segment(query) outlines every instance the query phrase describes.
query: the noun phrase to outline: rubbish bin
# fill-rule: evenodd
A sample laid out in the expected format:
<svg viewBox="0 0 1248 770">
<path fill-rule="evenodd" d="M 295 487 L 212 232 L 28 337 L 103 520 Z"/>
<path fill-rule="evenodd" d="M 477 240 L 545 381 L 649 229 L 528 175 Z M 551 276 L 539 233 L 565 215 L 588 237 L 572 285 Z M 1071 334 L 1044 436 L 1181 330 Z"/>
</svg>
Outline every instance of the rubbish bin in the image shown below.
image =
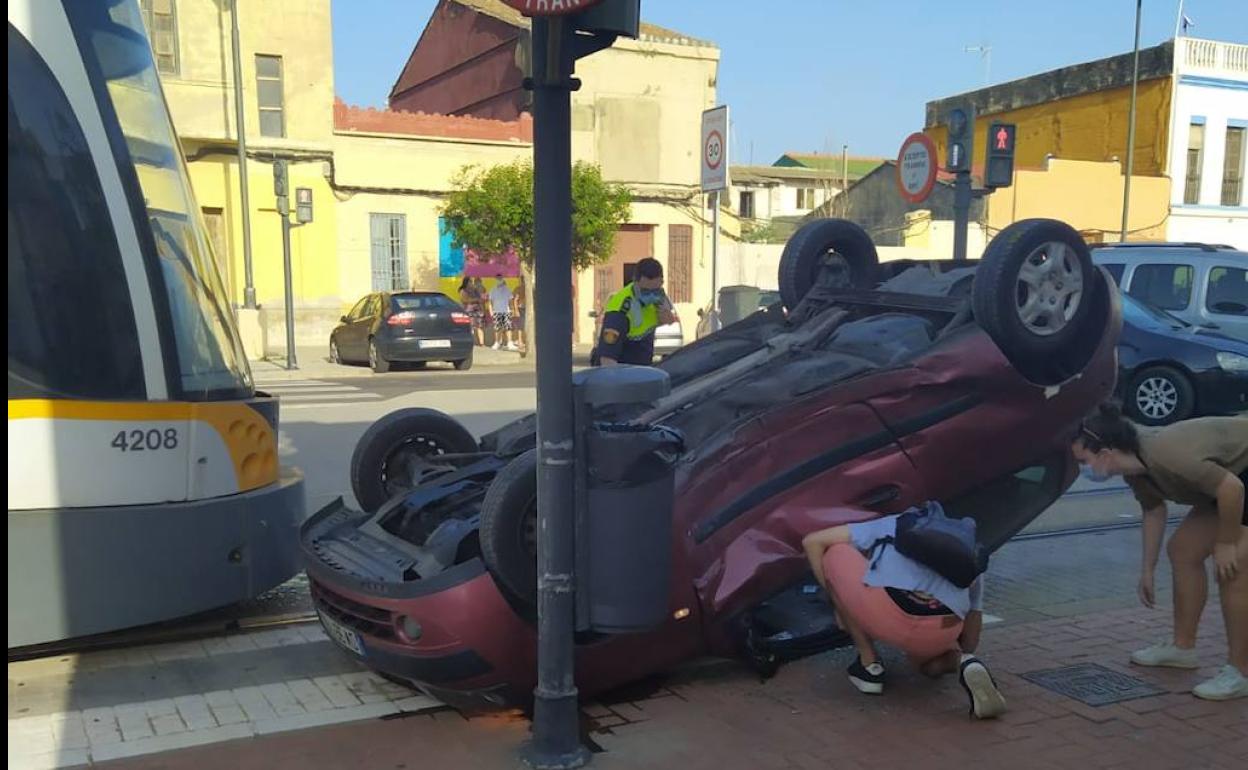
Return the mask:
<svg viewBox="0 0 1248 770">
<path fill-rule="evenodd" d="M 661 624 L 666 617 L 670 590 L 675 463 L 683 449 L 683 436 L 672 428 L 637 423 L 593 421 L 593 409 L 597 406 L 650 403 L 670 393 L 670 379 L 665 371 L 645 366 L 616 366 L 580 371 L 574 377 L 577 423 L 577 628 L 605 633 L 641 632 Z"/>
<path fill-rule="evenodd" d="M 675 462 L 683 449 L 683 436 L 672 428 L 642 424 L 596 423 L 586 433 L 586 506 L 589 626 L 598 632 L 615 633 L 643 631 L 659 626 L 667 616 L 671 578 Z"/>
</svg>

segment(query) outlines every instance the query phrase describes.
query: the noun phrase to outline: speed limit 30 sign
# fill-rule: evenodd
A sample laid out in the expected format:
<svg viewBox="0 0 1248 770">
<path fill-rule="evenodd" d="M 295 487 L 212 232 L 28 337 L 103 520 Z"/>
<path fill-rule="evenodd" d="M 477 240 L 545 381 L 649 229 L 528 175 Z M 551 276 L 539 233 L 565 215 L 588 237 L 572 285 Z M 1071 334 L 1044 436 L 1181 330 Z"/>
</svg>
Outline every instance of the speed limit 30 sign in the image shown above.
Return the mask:
<svg viewBox="0 0 1248 770">
<path fill-rule="evenodd" d="M 703 111 L 701 131 L 701 187 L 703 192 L 723 190 L 728 187 L 728 107 L 724 105 Z"/>
<path fill-rule="evenodd" d="M 896 170 L 897 184 L 902 197 L 911 203 L 920 203 L 928 197 L 934 186 L 937 175 L 937 153 L 935 145 L 929 137 L 922 133 L 913 133 L 903 142 L 897 159 Z"/>
</svg>

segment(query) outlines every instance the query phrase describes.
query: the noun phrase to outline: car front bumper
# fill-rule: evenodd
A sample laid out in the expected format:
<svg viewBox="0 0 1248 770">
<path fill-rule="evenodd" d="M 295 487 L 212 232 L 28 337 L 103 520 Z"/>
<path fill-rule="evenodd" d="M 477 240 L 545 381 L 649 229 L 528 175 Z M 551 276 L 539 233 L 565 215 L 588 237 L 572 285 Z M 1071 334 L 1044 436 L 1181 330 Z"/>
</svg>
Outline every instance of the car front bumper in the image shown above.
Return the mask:
<svg viewBox="0 0 1248 770">
<path fill-rule="evenodd" d="M 1229 372 L 1216 367 L 1194 375 L 1197 407 L 1201 414 L 1210 415 L 1235 414 L 1248 412 L 1248 372 Z"/>
</svg>

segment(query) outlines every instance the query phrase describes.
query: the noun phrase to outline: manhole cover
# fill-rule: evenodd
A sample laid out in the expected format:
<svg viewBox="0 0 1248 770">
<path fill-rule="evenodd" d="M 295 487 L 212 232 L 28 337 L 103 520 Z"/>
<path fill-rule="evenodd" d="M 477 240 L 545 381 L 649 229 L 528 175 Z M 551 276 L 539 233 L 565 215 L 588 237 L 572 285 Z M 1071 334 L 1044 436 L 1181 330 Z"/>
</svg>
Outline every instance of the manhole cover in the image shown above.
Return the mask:
<svg viewBox="0 0 1248 770">
<path fill-rule="evenodd" d="M 1023 674 L 1023 678 L 1050 690 L 1093 706 L 1100 706 L 1135 699 L 1160 695 L 1166 692 L 1147 682 L 1096 664 L 1087 663 L 1060 668 Z"/>
</svg>

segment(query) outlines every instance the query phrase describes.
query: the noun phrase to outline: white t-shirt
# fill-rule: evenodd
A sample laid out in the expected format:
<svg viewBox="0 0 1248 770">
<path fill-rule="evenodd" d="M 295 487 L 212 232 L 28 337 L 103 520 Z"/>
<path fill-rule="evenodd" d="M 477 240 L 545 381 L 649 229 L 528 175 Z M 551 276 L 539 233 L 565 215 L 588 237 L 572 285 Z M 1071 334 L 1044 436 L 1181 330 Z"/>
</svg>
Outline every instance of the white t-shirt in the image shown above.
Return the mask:
<svg viewBox="0 0 1248 770">
<path fill-rule="evenodd" d="M 919 591 L 933 596 L 963 619 L 970 610 L 983 611 L 984 575 L 979 576 L 968 589 L 960 588 L 928 567 L 901 554 L 890 544 L 885 544 L 871 560 L 863 581 L 868 586 L 889 587 L 907 591 Z M 861 551 L 870 552 L 878 539 L 895 536 L 898 515 L 893 515 L 849 525 L 852 544 Z"/>
<path fill-rule="evenodd" d="M 491 306 L 491 312 L 496 314 L 503 313 L 510 313 L 510 305 L 513 295 L 511 289 L 503 282 L 499 282 L 489 293 L 489 298 Z"/>
</svg>

